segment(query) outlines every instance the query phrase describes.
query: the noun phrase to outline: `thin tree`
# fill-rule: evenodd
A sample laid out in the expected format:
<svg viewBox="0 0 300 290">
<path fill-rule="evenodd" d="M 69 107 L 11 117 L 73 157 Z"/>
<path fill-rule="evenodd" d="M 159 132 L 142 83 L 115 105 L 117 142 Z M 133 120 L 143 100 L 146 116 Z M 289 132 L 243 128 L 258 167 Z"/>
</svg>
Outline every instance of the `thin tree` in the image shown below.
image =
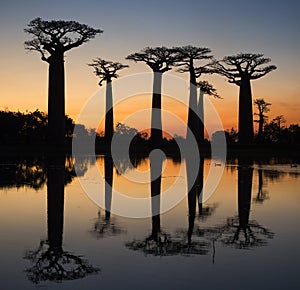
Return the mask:
<svg viewBox="0 0 300 290">
<path fill-rule="evenodd" d="M 167 71 L 171 70 L 172 66 L 174 66 L 177 59 L 174 50 L 163 46 L 153 48 L 147 47 L 139 52 L 128 55 L 126 59 L 135 61 L 136 62 L 145 62 L 152 70 L 154 74 L 152 104 L 151 129 L 151 134 L 150 139 L 153 144 L 157 145 L 161 143 L 163 138 L 162 133 L 162 127 L 161 104 L 161 96 L 162 74 Z"/>
<path fill-rule="evenodd" d="M 38 51 L 41 55 L 41 59 L 49 64 L 48 106 L 48 113 L 49 117 L 48 124 L 48 142 L 54 145 L 64 145 L 65 129 L 65 88 L 64 65 L 64 53 L 67 51 L 79 46 L 93 38 L 99 33 L 104 32 L 99 29 L 95 29 L 83 24 L 73 21 L 69 21 L 55 20 L 47 21 L 40 18 L 36 18 L 29 23 L 27 28 L 24 31 L 34 37 L 30 40 L 25 42 L 25 48 L 30 51 Z"/>
<path fill-rule="evenodd" d="M 197 85 L 200 90 L 198 102 L 197 107 L 197 111 L 201 121 L 200 124 L 199 130 L 200 138 L 200 142 L 204 143 L 204 118 L 204 96 L 205 94 L 217 98 L 221 98 L 218 94 L 216 90 L 209 82 L 205 81 L 201 81 L 197 83 Z"/>
<path fill-rule="evenodd" d="M 239 54 L 225 57 L 220 61 L 214 61 L 211 68 L 215 68 L 215 72 L 226 77 L 229 83 L 237 84 L 240 88 L 239 93 L 239 116 L 238 120 L 239 124 L 239 143 L 244 144 L 252 143 L 254 134 L 253 125 L 252 95 L 251 90 L 251 80 L 259 79 L 277 68 L 275 65 L 267 65 L 271 60 L 262 56 L 264 54 L 244 53 Z"/>
<path fill-rule="evenodd" d="M 114 122 L 113 105 L 112 82 L 112 78 L 117 78 L 120 76 L 116 73 L 120 70 L 128 67 L 128 65 L 124 65 L 118 62 L 107 61 L 100 58 L 98 58 L 92 61 L 94 62 L 88 65 L 92 66 L 96 75 L 100 78 L 99 86 L 102 86 L 103 81 L 106 81 L 106 104 L 105 127 L 105 133 L 104 137 L 107 142 L 111 142 L 113 136 L 114 130 Z"/>
<path fill-rule="evenodd" d="M 257 140 L 260 141 L 262 137 L 263 133 L 263 127 L 268 117 L 264 114 L 270 111 L 269 106 L 272 104 L 267 102 L 262 98 L 260 99 L 256 99 L 254 100 L 254 104 L 256 107 L 258 111 L 258 113 L 254 113 L 254 115 L 257 115 L 259 119 L 254 121 L 254 122 L 258 122 L 259 126 L 258 129 Z"/>
<path fill-rule="evenodd" d="M 285 120 L 284 115 L 280 115 L 276 116 L 272 121 L 278 126 L 278 128 L 280 132 L 283 128 L 283 124 L 286 123 L 286 118 Z"/>
<path fill-rule="evenodd" d="M 203 119 L 197 115 L 197 79 L 204 73 L 213 73 L 207 66 L 207 65 L 195 67 L 195 61 L 200 60 L 205 60 L 210 59 L 214 56 L 210 55 L 211 51 L 209 48 L 205 48 L 188 45 L 189 46 L 177 47 L 173 48 L 177 53 L 179 61 L 178 61 L 177 65 L 182 67 L 178 71 L 182 73 L 188 72 L 190 77 L 189 105 L 188 118 L 188 128 L 191 129 L 187 131 L 187 137 L 188 141 L 191 137 L 188 135 L 192 133 L 199 144 L 204 142 L 204 134 L 202 137 L 201 131 L 201 127 L 203 127 Z"/>
</svg>

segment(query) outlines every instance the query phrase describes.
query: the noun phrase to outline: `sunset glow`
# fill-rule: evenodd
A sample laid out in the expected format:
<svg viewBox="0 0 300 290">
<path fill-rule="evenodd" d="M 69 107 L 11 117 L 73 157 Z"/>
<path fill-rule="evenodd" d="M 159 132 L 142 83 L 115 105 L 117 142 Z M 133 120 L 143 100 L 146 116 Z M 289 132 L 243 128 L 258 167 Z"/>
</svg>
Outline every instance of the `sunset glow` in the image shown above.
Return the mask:
<svg viewBox="0 0 300 290">
<path fill-rule="evenodd" d="M 298 33 L 293 22 L 296 17 L 290 17 L 296 9 L 285 7 L 276 8 L 278 4 L 265 10 L 255 11 L 255 21 L 250 17 L 251 13 L 244 15 L 244 24 L 238 26 L 233 18 L 225 20 L 221 15 L 226 15 L 226 5 L 215 11 L 213 24 L 203 12 L 199 18 L 195 9 L 199 4 L 195 1 L 192 15 L 181 16 L 181 3 L 172 6 L 172 15 L 167 22 L 159 21 L 154 23 L 146 16 L 155 10 L 156 19 L 160 19 L 164 9 L 157 10 L 149 3 L 147 9 L 138 4 L 135 11 L 127 9 L 121 1 L 117 1 L 113 14 L 122 26 L 123 31 L 110 16 L 112 7 L 92 1 L 93 5 L 86 9 L 83 14 L 79 14 L 79 6 L 69 7 L 62 3 L 54 1 L 49 8 L 47 3 L 38 3 L 29 0 L 24 10 L 18 10 L 18 18 L 14 17 L 17 5 L 7 3 L 1 3 L 1 38 L 6 40 L 1 45 L 1 66 L 0 70 L 1 80 L 0 92 L 1 96 L 0 110 L 22 111 L 47 110 L 48 70 L 47 64 L 41 61 L 37 53 L 25 51 L 23 42 L 31 38 L 22 31 L 31 19 L 39 15 L 47 19 L 75 19 L 104 30 L 103 34 L 79 48 L 66 54 L 65 62 L 66 82 L 66 114 L 75 119 L 86 102 L 99 88 L 97 77 L 94 76 L 91 68 L 86 65 L 94 58 L 99 57 L 128 64 L 130 68 L 120 72 L 120 79 L 136 73 L 149 72 L 149 67 L 124 60 L 126 56 L 147 46 L 155 46 L 164 45 L 169 47 L 189 44 L 211 48 L 215 58 L 220 59 L 226 55 L 251 51 L 265 54 L 279 68 L 265 77 L 252 83 L 252 98 L 263 98 L 272 104 L 269 116 L 270 120 L 278 115 L 284 115 L 287 121 L 286 125 L 299 122 L 300 99 L 299 70 L 299 41 L 294 36 Z M 212 83 L 223 99 L 217 100 L 210 98 L 221 118 L 225 129 L 237 128 L 237 117 L 238 87 L 228 83 L 224 78 L 215 75 L 203 76 L 199 80 L 206 79 Z M 149 97 L 128 100 L 128 103 L 118 105 L 115 110 L 115 122 L 120 121 L 137 110 L 150 107 L 151 98 L 149 93 Z M 180 104 L 170 103 L 164 99 L 164 107 L 171 110 L 185 121 L 187 112 Z M 165 130 L 181 135 L 185 134 L 185 130 L 176 128 L 164 119 Z M 138 128 L 149 123 L 149 115 L 127 125 Z M 169 74 L 173 74 L 188 81 L 188 74 L 180 74 L 174 69 Z M 188 95 L 188 91 L 179 92 L 185 99 Z M 242 4 L 235 2 L 235 9 L 240 9 Z M 248 33 L 242 34 L 246 24 Z M 202 9 L 210 10 L 210 4 L 206 3 L 207 7 Z M 180 16 L 184 21 L 180 22 L 175 19 Z M 93 123 L 86 123 L 87 128 L 92 127 Z M 268 19 L 268 25 L 260 25 Z M 60 9 L 54 9 L 59 4 Z M 141 11 L 146 14 L 142 17 Z M 130 23 L 124 20 L 131 19 Z"/>
</svg>

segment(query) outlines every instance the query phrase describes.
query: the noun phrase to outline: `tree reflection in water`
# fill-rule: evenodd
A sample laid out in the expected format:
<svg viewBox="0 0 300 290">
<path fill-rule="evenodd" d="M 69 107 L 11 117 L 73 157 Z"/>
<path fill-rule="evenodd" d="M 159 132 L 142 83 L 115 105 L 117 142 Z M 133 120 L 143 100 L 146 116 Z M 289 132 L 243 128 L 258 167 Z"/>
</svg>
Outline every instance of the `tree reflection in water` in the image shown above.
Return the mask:
<svg viewBox="0 0 300 290">
<path fill-rule="evenodd" d="M 29 280 L 35 283 L 38 283 L 42 281 L 55 281 L 72 280 L 82 278 L 90 274 L 95 274 L 99 272 L 99 269 L 91 265 L 81 256 L 76 255 L 63 249 L 63 231 L 64 209 L 64 192 L 65 180 L 69 180 L 70 176 L 66 176 L 66 173 L 73 171 L 69 169 L 66 170 L 65 156 L 53 156 L 48 159 L 46 168 L 47 174 L 47 214 L 48 236 L 47 240 L 41 240 L 39 247 L 35 250 L 30 250 L 26 252 L 24 258 L 30 261 L 32 265 L 25 270 Z"/>
<path fill-rule="evenodd" d="M 104 158 L 104 164 L 105 186 L 105 214 L 101 215 L 100 208 L 98 211 L 98 215 L 94 223 L 94 227 L 92 233 L 98 239 L 103 238 L 109 236 L 116 236 L 127 232 L 117 225 L 115 220 L 111 216 L 112 193 L 113 183 L 114 166 L 114 162 L 111 156 L 106 155 Z"/>
<path fill-rule="evenodd" d="M 248 160 L 239 160 L 238 171 L 238 216 L 228 217 L 225 223 L 207 228 L 199 226 L 197 220 L 203 222 L 203 205 L 202 201 L 203 175 L 204 164 L 202 158 L 201 160 L 197 177 L 194 181 L 192 177 L 193 159 L 186 159 L 188 188 L 190 189 L 188 193 L 188 229 L 178 229 L 174 237 L 160 230 L 160 215 L 154 215 L 152 218 L 152 231 L 151 235 L 143 240 L 136 240 L 126 243 L 126 247 L 132 250 L 144 252 L 147 255 L 158 255 L 162 256 L 171 255 L 191 255 L 195 254 L 199 255 L 203 255 L 208 253 L 210 247 L 212 247 L 213 253 L 213 263 L 215 256 L 215 244 L 218 240 L 223 245 L 232 247 L 238 249 L 248 249 L 267 245 L 269 240 L 274 237 L 274 233 L 254 220 L 250 220 L 251 199 L 253 172 L 252 162 Z M 157 179 L 152 181 L 151 186 L 151 193 L 152 197 L 160 195 L 160 188 L 161 176 Z M 198 200 L 199 214 L 195 214 Z M 155 167 L 152 163 L 158 160 L 153 160 L 151 164 L 151 171 Z M 259 185 L 259 192 L 263 184 L 260 180 Z M 216 206 L 215 204 L 213 210 L 206 211 L 212 214 Z M 157 164 L 156 169 L 161 169 L 161 165 Z M 152 211 L 154 208 L 153 203 L 156 201 L 152 199 Z M 160 203 L 157 203 L 156 207 L 160 207 Z M 261 171 L 258 176 L 262 178 Z"/>
<path fill-rule="evenodd" d="M 259 165 L 258 172 L 258 189 L 256 197 L 253 198 L 253 201 L 256 203 L 262 204 L 265 200 L 269 199 L 268 191 L 264 188 L 263 171 L 261 167 L 261 165 L 259 162 L 258 167 Z"/>
<path fill-rule="evenodd" d="M 177 234 L 174 236 L 161 230 L 160 223 L 160 214 L 156 214 L 160 211 L 161 177 L 162 173 L 162 166 L 164 158 L 159 154 L 150 155 L 151 173 L 151 189 L 152 227 L 152 231 L 149 236 L 142 240 L 134 240 L 126 243 L 125 246 L 130 249 L 136 251 L 140 251 L 147 255 L 161 256 L 182 255 L 204 255 L 208 253 L 209 243 L 200 239 L 191 240 L 191 232 L 194 224 L 196 203 L 197 188 L 198 184 L 196 182 L 189 193 L 189 226 L 188 233 L 185 232 L 183 235 Z M 189 168 L 195 168 L 194 166 Z"/>
<path fill-rule="evenodd" d="M 257 221 L 249 219 L 251 206 L 252 181 L 253 177 L 253 170 L 252 163 L 247 160 L 241 160 L 240 158 L 238 169 L 238 216 L 227 218 L 225 224 L 206 229 L 204 234 L 214 242 L 219 240 L 224 245 L 233 247 L 239 249 L 248 249 L 268 245 L 268 240 L 274 238 L 274 233 L 258 223 Z"/>
</svg>

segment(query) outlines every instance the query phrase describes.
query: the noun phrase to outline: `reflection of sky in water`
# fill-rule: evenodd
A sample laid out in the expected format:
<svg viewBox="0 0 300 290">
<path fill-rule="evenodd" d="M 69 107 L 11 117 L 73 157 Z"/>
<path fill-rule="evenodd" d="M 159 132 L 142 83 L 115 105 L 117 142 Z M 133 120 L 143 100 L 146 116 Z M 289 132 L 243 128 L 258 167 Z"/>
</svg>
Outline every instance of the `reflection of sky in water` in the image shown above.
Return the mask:
<svg viewBox="0 0 300 290">
<path fill-rule="evenodd" d="M 105 211 L 92 203 L 83 191 L 76 177 L 65 188 L 63 243 L 64 250 L 77 255 L 81 255 L 92 265 L 101 269 L 99 274 L 61 284 L 45 282 L 41 284 L 50 288 L 79 289 L 85 288 L 89 289 L 108 288 L 146 289 L 161 288 L 180 289 L 184 287 L 191 289 L 198 289 L 200 284 L 212 288 L 250 289 L 257 288 L 286 289 L 286 282 L 290 289 L 296 289 L 297 274 L 300 255 L 298 248 L 300 240 L 299 222 L 300 216 L 299 189 L 300 183 L 299 167 L 291 167 L 290 163 L 284 164 L 254 164 L 249 221 L 254 221 L 273 232 L 273 239 L 269 239 L 266 246 L 253 248 L 249 250 L 240 250 L 230 247 L 224 247 L 221 240 L 216 239 L 213 246 L 210 242 L 206 255 L 188 254 L 183 250 L 181 254 L 163 257 L 132 250 L 125 247 L 126 243 L 136 240 L 143 241 L 152 234 L 152 218 L 136 219 L 122 218 L 112 214 L 109 221 L 105 220 Z M 35 285 L 28 281 L 24 272 L 30 263 L 22 258 L 27 250 L 37 248 L 40 241 L 47 238 L 47 191 L 46 184 L 38 190 L 23 186 L 17 189 L 13 187 L 2 187 L 0 193 L 1 280 L 4 289 L 34 289 Z M 200 232 L 206 229 L 212 229 L 225 224 L 227 219 L 238 217 L 238 170 L 236 164 L 228 164 L 214 195 L 202 206 L 213 210 L 204 218 L 199 216 L 198 205 L 196 214 L 192 241 L 206 241 Z M 178 246 L 178 241 L 185 240 L 188 227 L 188 202 L 185 198 L 180 204 L 170 211 L 160 216 L 161 233 L 166 235 L 173 241 L 173 245 Z M 176 176 L 179 164 L 174 164 L 169 159 L 162 180 L 162 188 L 168 187 L 172 176 Z M 121 175 L 114 174 L 114 186 L 126 189 L 126 194 L 138 194 Z M 254 201 L 261 187 L 268 197 L 259 202 Z M 94 232 L 96 222 L 98 229 L 105 225 L 107 234 L 100 235 Z M 204 176 L 214 162 L 207 159 L 204 162 Z M 186 190 L 186 176 L 182 176 L 182 184 L 175 189 L 181 191 Z M 141 170 L 145 170 L 148 164 L 146 160 L 140 164 Z M 149 185 L 144 185 L 145 193 L 151 194 Z M 97 165 L 103 168 L 103 160 L 97 160 Z M 96 166 L 91 164 L 87 170 L 95 170 Z"/>
</svg>

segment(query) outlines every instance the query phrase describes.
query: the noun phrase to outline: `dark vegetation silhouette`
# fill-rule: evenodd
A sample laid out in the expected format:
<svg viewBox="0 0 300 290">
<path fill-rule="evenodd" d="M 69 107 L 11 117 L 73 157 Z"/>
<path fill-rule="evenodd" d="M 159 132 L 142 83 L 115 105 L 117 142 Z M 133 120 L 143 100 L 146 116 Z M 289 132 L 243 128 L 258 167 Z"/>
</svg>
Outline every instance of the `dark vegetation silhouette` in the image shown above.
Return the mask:
<svg viewBox="0 0 300 290">
<path fill-rule="evenodd" d="M 47 226 L 48 232 L 46 240 L 41 240 L 39 247 L 35 250 L 28 250 L 23 258 L 31 261 L 31 266 L 25 270 L 30 281 L 37 284 L 43 281 L 51 281 L 60 282 L 66 280 L 72 280 L 79 279 L 91 274 L 96 274 L 101 270 L 89 264 L 83 257 L 70 252 L 63 249 L 63 234 L 64 212 L 64 198 L 65 176 L 65 156 L 61 155 L 47 159 Z"/>
<path fill-rule="evenodd" d="M 239 54 L 230 56 L 226 56 L 220 61 L 214 61 L 211 66 L 215 72 L 227 78 L 229 83 L 236 84 L 239 88 L 239 108 L 238 127 L 239 133 L 238 137 L 241 144 L 251 144 L 254 138 L 253 121 L 252 103 L 251 80 L 259 79 L 277 68 L 275 65 L 267 65 L 271 60 L 263 56 L 263 54 L 245 53 L 241 53 Z"/>
<path fill-rule="evenodd" d="M 106 99 L 105 130 L 104 137 L 107 144 L 109 146 L 113 136 L 114 130 L 114 122 L 113 103 L 112 80 L 113 78 L 117 78 L 119 77 L 117 73 L 120 70 L 129 67 L 128 65 L 124 65 L 118 62 L 107 61 L 100 58 L 98 58 L 92 61 L 94 62 L 88 65 L 92 66 L 96 75 L 100 78 L 99 86 L 102 86 L 102 82 L 106 80 Z"/>
<path fill-rule="evenodd" d="M 16 144 L 23 145 L 47 144 L 48 118 L 47 114 L 38 110 L 33 111 L 35 112 L 20 113 L 22 112 L 0 111 L 0 145 L 12 145 Z M 69 117 L 65 115 L 64 128 L 64 138 L 69 139 L 73 137 L 74 121 Z M 86 133 L 89 132 L 85 129 Z"/>
<path fill-rule="evenodd" d="M 200 61 L 212 59 L 211 51 L 209 48 L 199 47 L 188 45 L 189 46 L 177 47 L 172 48 L 176 51 L 178 59 L 176 65 L 182 68 L 177 70 L 182 73 L 188 72 L 190 80 L 189 103 L 188 119 L 187 124 L 190 131 L 187 131 L 187 141 L 191 138 L 195 138 L 199 145 L 204 143 L 204 124 L 199 113 L 199 109 L 203 111 L 203 101 L 198 103 L 197 96 L 197 80 L 202 74 L 214 72 L 209 67 L 209 62 L 201 66 L 196 66 L 195 62 Z M 189 136 L 190 133 L 194 136 Z"/>
<path fill-rule="evenodd" d="M 162 143 L 163 139 L 162 128 L 161 103 L 161 96 L 162 76 L 164 72 L 171 70 L 172 66 L 176 65 L 177 57 L 175 51 L 166 47 L 162 46 L 163 47 L 154 47 L 156 48 L 147 47 L 139 52 L 131 54 L 126 57 L 127 60 L 131 60 L 137 62 L 143 62 L 147 64 L 152 70 L 154 74 L 153 87 L 152 104 L 151 127 L 151 132 L 150 136 L 151 140 L 153 146 L 158 146 Z"/>
<path fill-rule="evenodd" d="M 0 111 L 0 145 L 5 148 L 1 155 L 18 150 L 18 152 L 32 152 L 40 147 L 38 152 L 42 152 L 49 147 L 47 140 L 48 116 L 45 112 L 36 111 L 27 113 L 4 111 Z M 292 123 L 289 127 L 285 127 L 285 120 L 283 114 L 276 117 L 269 122 L 265 119 L 262 136 L 258 139 L 256 134 L 255 139 L 257 143 L 264 145 L 273 146 L 268 148 L 280 148 L 275 146 L 287 145 L 297 149 L 297 144 L 300 144 L 300 126 Z M 130 158 L 148 156 L 152 148 L 147 132 L 141 132 L 136 129 L 121 123 L 117 123 L 115 133 L 115 137 L 119 144 L 123 144 L 124 139 L 131 139 L 129 150 Z M 96 153 L 110 153 L 110 147 L 108 146 L 103 133 L 98 133 L 93 129 L 87 129 L 83 124 L 77 124 L 76 134 L 74 134 L 74 128 L 75 124 L 72 118 L 65 116 L 65 137 L 66 143 L 70 149 L 72 142 L 76 142 L 77 138 L 81 139 L 92 138 L 95 142 Z M 161 147 L 168 156 L 180 160 L 181 154 L 179 150 L 178 144 L 185 146 L 185 138 L 176 135 L 170 139 L 163 138 Z M 224 133 L 228 144 L 233 145 L 237 144 L 238 140 L 238 132 L 234 128 L 224 132 L 217 132 L 213 133 L 212 140 L 217 138 L 220 133 L 221 141 Z M 202 147 L 202 154 L 208 154 L 209 150 Z M 120 158 L 123 158 L 121 153 Z"/>
<path fill-rule="evenodd" d="M 25 42 L 25 48 L 30 51 L 38 51 L 41 55 L 41 59 L 49 64 L 48 102 L 48 113 L 49 117 L 48 128 L 48 140 L 49 144 L 63 146 L 65 141 L 65 83 L 64 60 L 64 53 L 85 43 L 94 38 L 97 34 L 102 33 L 102 30 L 92 28 L 87 25 L 72 21 L 53 20 L 49 21 L 43 20 L 40 18 L 35 18 L 28 24 L 28 28 L 24 31 L 34 37 L 30 40 Z"/>
</svg>

